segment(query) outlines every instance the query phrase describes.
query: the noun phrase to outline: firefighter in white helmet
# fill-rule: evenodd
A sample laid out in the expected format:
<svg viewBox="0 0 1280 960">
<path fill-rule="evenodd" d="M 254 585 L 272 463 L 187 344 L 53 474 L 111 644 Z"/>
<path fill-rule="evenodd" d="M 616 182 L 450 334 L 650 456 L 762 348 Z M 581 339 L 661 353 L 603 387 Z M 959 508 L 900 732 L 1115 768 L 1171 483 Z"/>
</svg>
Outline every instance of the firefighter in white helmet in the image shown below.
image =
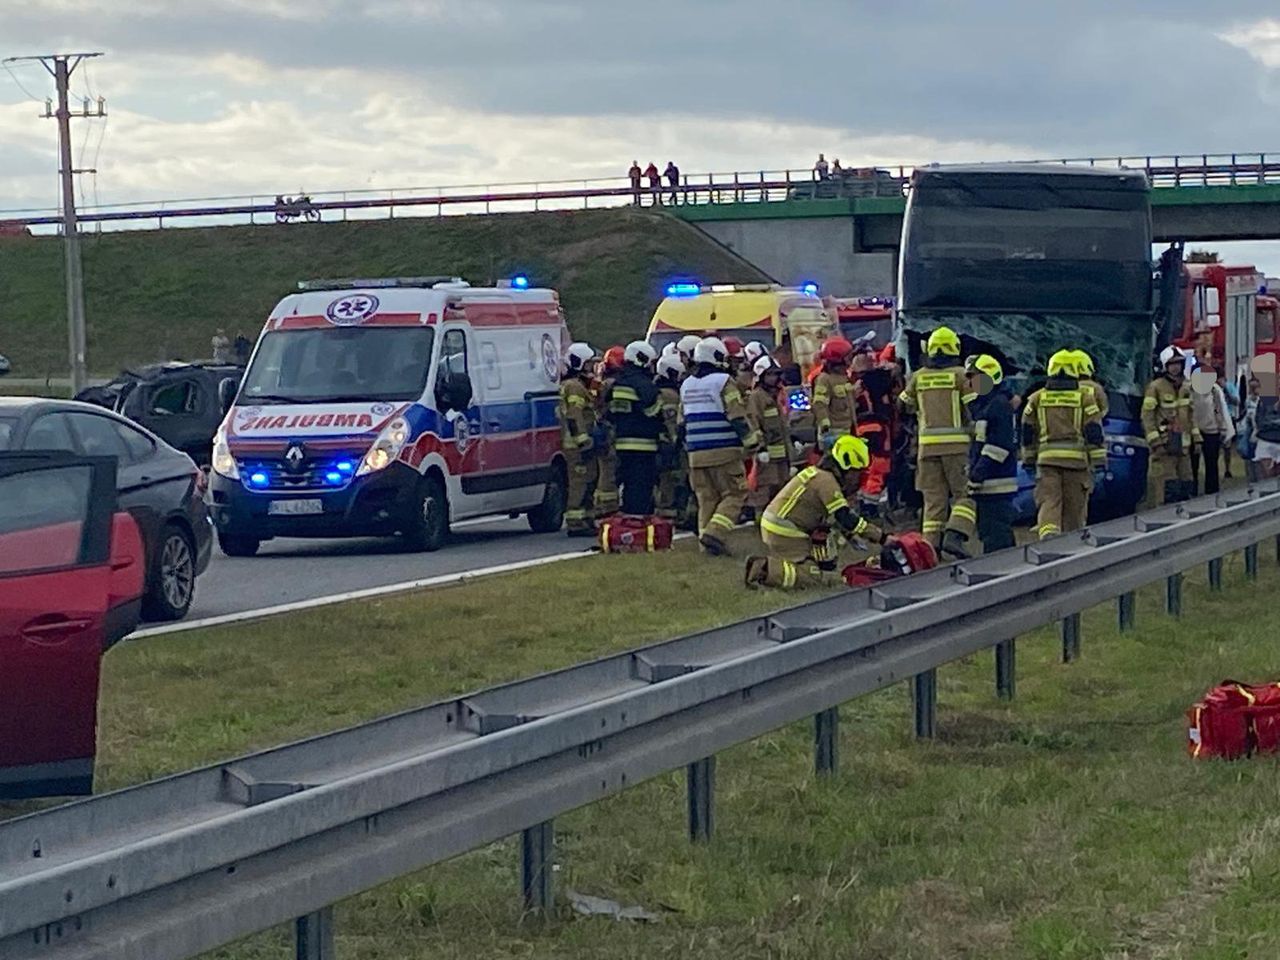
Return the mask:
<svg viewBox="0 0 1280 960">
<path fill-rule="evenodd" d="M 694 353 L 701 338 L 693 334 L 688 334 L 681 337 L 676 342 L 676 348 L 684 363 L 686 376 L 692 371 L 695 365 Z"/>
<path fill-rule="evenodd" d="M 690 482 L 699 506 L 698 528 L 701 547 L 711 555 L 727 555 L 726 535 L 736 524 L 743 507 L 746 493 L 744 462 L 746 451 L 755 451 L 759 440 L 747 421 L 743 398 L 728 368 L 728 351 L 721 339 L 709 337 L 699 342 L 694 352 L 695 369 L 681 386 L 681 419 L 690 468 Z"/>
<path fill-rule="evenodd" d="M 755 384 L 746 401 L 747 418 L 754 431 L 761 435 L 760 448 L 755 454 L 753 467 L 754 483 L 746 501 L 757 516 L 791 477 L 790 457 L 791 439 L 788 420 L 781 407 L 782 369 L 772 357 L 762 354 L 752 367 Z"/>
<path fill-rule="evenodd" d="M 680 521 L 685 513 L 689 499 L 687 457 L 683 449 L 679 420 L 680 402 L 680 385 L 685 373 L 685 366 L 673 344 L 669 344 L 670 352 L 665 351 L 656 364 L 655 384 L 663 407 L 663 431 L 659 441 L 658 478 L 656 501 L 657 516 L 676 522 Z"/>
<path fill-rule="evenodd" d="M 568 473 L 567 501 L 565 515 L 566 531 L 569 537 L 594 536 L 592 499 L 599 477 L 599 464 L 595 438 L 598 434 L 595 402 L 591 384 L 597 357 L 593 348 L 585 342 L 575 342 L 569 346 L 565 358 L 566 373 L 560 384 L 558 412 L 561 431 L 561 442 Z"/>
<path fill-rule="evenodd" d="M 1192 495 L 1193 485 L 1190 457 L 1192 447 L 1200 442 L 1200 434 L 1194 423 L 1191 410 L 1191 389 L 1185 377 L 1186 357 L 1173 345 L 1165 347 L 1159 358 L 1161 371 L 1146 387 L 1142 407 L 1142 422 L 1150 452 L 1148 470 L 1147 503 L 1149 507 L 1186 500 Z"/>
<path fill-rule="evenodd" d="M 618 485 L 621 489 L 622 514 L 637 516 L 653 515 L 659 441 L 663 423 L 662 403 L 652 379 L 652 368 L 658 357 L 657 351 L 645 341 L 638 340 L 626 345 L 622 370 L 606 389 L 603 398 L 604 413 L 614 430 Z"/>
</svg>

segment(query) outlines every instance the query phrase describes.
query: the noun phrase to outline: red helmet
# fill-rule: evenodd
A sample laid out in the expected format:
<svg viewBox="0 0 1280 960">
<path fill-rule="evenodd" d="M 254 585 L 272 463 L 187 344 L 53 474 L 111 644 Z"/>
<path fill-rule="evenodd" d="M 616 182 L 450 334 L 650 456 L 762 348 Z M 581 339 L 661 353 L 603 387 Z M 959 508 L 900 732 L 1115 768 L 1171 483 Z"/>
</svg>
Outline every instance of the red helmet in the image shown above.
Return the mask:
<svg viewBox="0 0 1280 960">
<path fill-rule="evenodd" d="M 602 360 L 602 366 L 606 372 L 614 372 L 619 371 L 625 366 L 625 348 L 621 346 L 614 346 L 609 348 L 604 352 Z"/>
<path fill-rule="evenodd" d="M 853 346 L 848 340 L 842 337 L 835 337 L 825 341 L 821 347 L 819 356 L 823 363 L 846 363 L 853 351 Z"/>
<path fill-rule="evenodd" d="M 741 340 L 732 336 L 728 336 L 721 339 L 725 346 L 727 353 L 731 358 L 743 356 L 745 348 Z"/>
<path fill-rule="evenodd" d="M 890 343 L 881 350 L 878 356 L 878 362 L 881 364 L 891 364 L 896 362 L 896 348 L 894 344 Z"/>
<path fill-rule="evenodd" d="M 881 551 L 881 568 L 893 570 L 902 575 L 906 575 L 932 569 L 938 565 L 938 558 L 936 550 L 921 534 L 912 531 L 896 536 Z"/>
</svg>

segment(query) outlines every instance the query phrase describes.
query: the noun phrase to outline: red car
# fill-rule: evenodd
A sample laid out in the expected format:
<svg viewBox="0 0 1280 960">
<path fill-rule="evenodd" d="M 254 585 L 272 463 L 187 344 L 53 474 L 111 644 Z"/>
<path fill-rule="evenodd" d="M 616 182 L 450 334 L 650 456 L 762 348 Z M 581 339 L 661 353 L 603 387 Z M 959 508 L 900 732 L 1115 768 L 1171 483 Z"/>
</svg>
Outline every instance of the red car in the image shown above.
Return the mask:
<svg viewBox="0 0 1280 960">
<path fill-rule="evenodd" d="M 117 509 L 116 458 L 53 453 L 0 454 L 0 799 L 91 793 L 95 754 L 99 667 L 104 650 L 137 627 L 146 569 L 141 533 L 131 514 Z"/>
</svg>

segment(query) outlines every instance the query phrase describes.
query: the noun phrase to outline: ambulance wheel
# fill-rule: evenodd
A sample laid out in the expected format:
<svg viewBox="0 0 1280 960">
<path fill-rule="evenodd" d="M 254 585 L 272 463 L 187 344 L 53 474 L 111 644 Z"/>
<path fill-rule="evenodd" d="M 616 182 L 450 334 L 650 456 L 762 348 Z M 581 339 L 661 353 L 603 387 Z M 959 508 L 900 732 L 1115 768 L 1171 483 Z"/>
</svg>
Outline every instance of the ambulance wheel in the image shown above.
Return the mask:
<svg viewBox="0 0 1280 960">
<path fill-rule="evenodd" d="M 435 476 L 427 476 L 421 481 L 416 513 L 403 531 L 406 547 L 412 552 L 435 552 L 444 545 L 449 533 L 449 510 L 446 491 L 440 479 Z"/>
<path fill-rule="evenodd" d="M 217 536 L 219 547 L 226 556 L 233 557 L 251 557 L 255 555 L 260 547 L 261 541 L 256 538 L 250 536 L 219 531 Z"/>
<path fill-rule="evenodd" d="M 536 533 L 554 533 L 559 531 L 563 525 L 567 499 L 566 483 L 561 471 L 556 470 L 552 478 L 546 485 L 542 502 L 527 513 L 527 518 L 531 530 Z"/>
</svg>

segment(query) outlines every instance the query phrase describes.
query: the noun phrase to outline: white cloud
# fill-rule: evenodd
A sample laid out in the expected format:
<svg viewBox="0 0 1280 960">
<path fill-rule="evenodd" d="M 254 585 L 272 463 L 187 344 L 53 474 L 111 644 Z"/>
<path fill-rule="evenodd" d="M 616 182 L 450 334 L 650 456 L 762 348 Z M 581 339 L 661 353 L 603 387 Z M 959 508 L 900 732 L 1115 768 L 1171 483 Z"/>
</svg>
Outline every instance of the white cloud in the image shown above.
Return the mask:
<svg viewBox="0 0 1280 960">
<path fill-rule="evenodd" d="M 1244 50 L 1265 66 L 1272 69 L 1280 69 L 1280 19 L 1269 18 L 1244 25 L 1235 27 L 1217 35 L 1220 39 Z"/>
</svg>

